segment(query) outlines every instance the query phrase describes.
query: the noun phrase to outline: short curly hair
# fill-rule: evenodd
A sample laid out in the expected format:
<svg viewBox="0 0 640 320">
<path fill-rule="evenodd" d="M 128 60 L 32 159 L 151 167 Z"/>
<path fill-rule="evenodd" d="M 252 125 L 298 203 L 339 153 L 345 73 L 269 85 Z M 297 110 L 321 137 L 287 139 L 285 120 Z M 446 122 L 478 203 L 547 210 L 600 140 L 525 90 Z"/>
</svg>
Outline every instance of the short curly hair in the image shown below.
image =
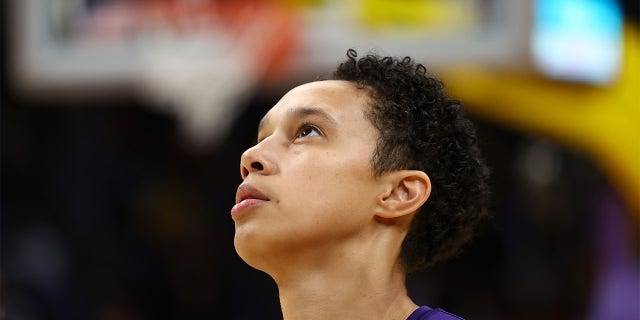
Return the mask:
<svg viewBox="0 0 640 320">
<path fill-rule="evenodd" d="M 480 155 L 474 126 L 465 116 L 462 103 L 449 98 L 441 81 L 427 73 L 427 69 L 410 58 L 382 57 L 374 53 L 358 58 L 356 50 L 350 49 L 347 53 L 348 59 L 339 65 L 331 78 L 353 82 L 361 89 L 368 90 L 372 101 L 367 117 L 380 133 L 371 161 L 374 173 L 378 176 L 386 172 L 407 169 L 424 171 L 430 178 L 433 187 L 430 197 L 417 214 L 403 243 L 400 258 L 406 271 L 411 272 L 426 268 L 459 252 L 462 246 L 470 240 L 478 223 L 488 216 L 487 206 L 489 193 L 488 182 L 489 172 Z"/>
</svg>

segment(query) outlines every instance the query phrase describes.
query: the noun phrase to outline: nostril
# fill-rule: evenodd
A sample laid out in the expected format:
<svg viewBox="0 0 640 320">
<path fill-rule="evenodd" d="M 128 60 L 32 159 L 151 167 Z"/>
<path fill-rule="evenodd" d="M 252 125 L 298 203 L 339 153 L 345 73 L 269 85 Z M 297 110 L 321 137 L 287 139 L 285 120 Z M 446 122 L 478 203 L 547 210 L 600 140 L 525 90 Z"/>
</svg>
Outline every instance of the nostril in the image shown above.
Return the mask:
<svg viewBox="0 0 640 320">
<path fill-rule="evenodd" d="M 249 171 L 244 167 L 242 167 L 241 170 L 241 175 L 243 179 L 247 177 L 249 175 Z"/>
<path fill-rule="evenodd" d="M 258 162 L 253 162 L 251 165 L 251 167 L 257 170 L 262 171 L 264 169 L 262 164 Z"/>
</svg>

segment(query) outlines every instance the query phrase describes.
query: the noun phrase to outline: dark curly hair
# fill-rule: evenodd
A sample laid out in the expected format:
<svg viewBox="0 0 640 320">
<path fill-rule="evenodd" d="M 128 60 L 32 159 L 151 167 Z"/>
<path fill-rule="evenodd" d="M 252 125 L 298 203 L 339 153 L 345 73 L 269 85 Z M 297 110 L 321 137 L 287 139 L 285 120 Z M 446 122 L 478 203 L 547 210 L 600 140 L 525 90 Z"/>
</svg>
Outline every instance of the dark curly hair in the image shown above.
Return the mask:
<svg viewBox="0 0 640 320">
<path fill-rule="evenodd" d="M 458 253 L 462 246 L 471 239 L 476 225 L 488 215 L 488 170 L 480 157 L 474 125 L 465 117 L 462 103 L 448 97 L 441 81 L 427 74 L 426 68 L 409 58 L 384 57 L 371 53 L 359 59 L 355 50 L 351 49 L 347 52 L 348 59 L 339 65 L 331 79 L 352 81 L 361 89 L 367 90 L 372 100 L 368 118 L 380 133 L 374 153 L 371 158 L 372 168 L 377 176 L 390 171 L 407 169 L 424 171 L 431 178 L 432 192 L 426 203 L 416 215 L 402 246 L 401 261 L 408 273 L 424 268 Z"/>
</svg>

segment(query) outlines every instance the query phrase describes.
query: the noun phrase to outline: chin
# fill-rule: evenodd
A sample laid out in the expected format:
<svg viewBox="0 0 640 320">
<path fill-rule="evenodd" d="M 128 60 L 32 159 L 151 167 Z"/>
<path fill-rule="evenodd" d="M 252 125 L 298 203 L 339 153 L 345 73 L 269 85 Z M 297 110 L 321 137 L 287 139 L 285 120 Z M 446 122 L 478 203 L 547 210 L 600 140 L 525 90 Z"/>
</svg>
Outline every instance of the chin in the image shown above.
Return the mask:
<svg viewBox="0 0 640 320">
<path fill-rule="evenodd" d="M 247 232 L 246 228 L 237 229 L 234 238 L 234 246 L 238 256 L 250 266 L 256 269 L 264 271 L 266 263 L 265 258 L 270 256 L 270 251 L 264 240 L 257 236 L 255 232 Z"/>
</svg>

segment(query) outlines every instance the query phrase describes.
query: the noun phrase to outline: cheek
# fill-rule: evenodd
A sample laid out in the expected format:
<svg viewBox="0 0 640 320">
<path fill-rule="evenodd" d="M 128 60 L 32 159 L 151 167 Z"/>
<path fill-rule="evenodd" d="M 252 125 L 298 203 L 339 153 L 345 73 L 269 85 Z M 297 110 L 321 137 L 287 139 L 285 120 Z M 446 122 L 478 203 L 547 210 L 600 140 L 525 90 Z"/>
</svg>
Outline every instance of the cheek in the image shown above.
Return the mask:
<svg viewBox="0 0 640 320">
<path fill-rule="evenodd" d="M 345 192 L 342 189 L 358 183 L 360 178 L 360 174 L 357 169 L 358 164 L 346 159 L 339 159 L 337 155 L 329 153 L 325 153 L 324 157 L 306 161 L 302 161 L 291 168 L 290 175 L 287 180 L 289 181 L 288 188 L 294 193 L 307 197 L 313 198 L 319 196 L 326 196 L 338 192 Z"/>
<path fill-rule="evenodd" d="M 307 218 L 314 220 L 307 223 L 316 223 L 328 219 L 347 219 L 359 211 L 367 211 L 372 209 L 371 204 L 374 199 L 373 190 L 373 184 L 368 163 L 359 158 L 346 158 L 340 159 L 333 155 L 329 155 L 322 161 L 318 161 L 302 168 L 292 171 L 286 193 L 292 196 L 287 199 L 292 211 L 300 210 Z"/>
</svg>

